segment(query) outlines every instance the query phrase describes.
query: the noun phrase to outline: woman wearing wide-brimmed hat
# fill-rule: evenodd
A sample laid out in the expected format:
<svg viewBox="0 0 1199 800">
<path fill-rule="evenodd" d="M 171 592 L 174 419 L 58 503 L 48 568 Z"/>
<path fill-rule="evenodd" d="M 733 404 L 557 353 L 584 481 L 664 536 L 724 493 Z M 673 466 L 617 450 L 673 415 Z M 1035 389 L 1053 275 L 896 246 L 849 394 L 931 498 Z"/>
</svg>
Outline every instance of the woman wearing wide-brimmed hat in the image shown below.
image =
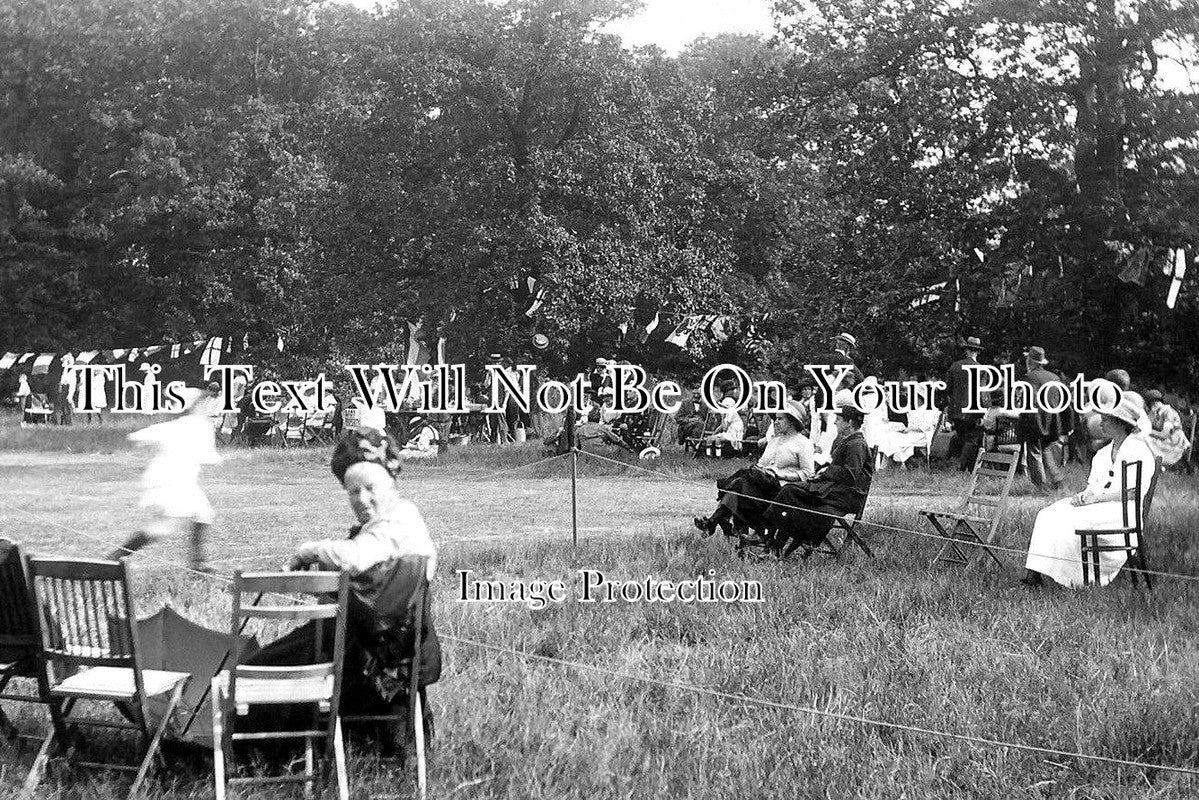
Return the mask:
<svg viewBox="0 0 1199 800">
<path fill-rule="evenodd" d="M 694 523 L 706 536 L 712 535 L 718 527 L 728 536 L 736 529 L 761 528 L 765 526 L 764 516 L 769 501 L 775 497 L 785 483 L 807 480 L 813 476 L 815 469 L 813 444 L 804 434 L 810 424 L 806 409 L 796 401 L 790 400 L 785 403 L 785 412 L 774 417 L 773 436 L 768 438 L 764 453 L 754 466 L 740 470 L 717 482 L 719 506 L 709 518 L 695 518 Z"/>
<path fill-rule="evenodd" d="M 1093 456 L 1087 487 L 1079 493 L 1055 502 L 1038 513 L 1029 545 L 1024 583 L 1037 586 L 1044 575 L 1065 586 L 1075 587 L 1083 584 L 1080 542 L 1075 530 L 1116 528 L 1124 525 L 1121 478 L 1125 464 L 1140 463 L 1142 500 L 1147 491 L 1155 469 L 1155 457 L 1142 438 L 1136 435 L 1141 411 L 1135 400 L 1125 394 L 1115 408 L 1100 412 L 1103 433 L 1111 441 Z M 1100 584 L 1105 585 L 1113 579 L 1125 562 L 1127 553 L 1117 551 L 1100 553 Z M 1109 544 L 1124 540 L 1120 533 L 1100 538 Z"/>
</svg>

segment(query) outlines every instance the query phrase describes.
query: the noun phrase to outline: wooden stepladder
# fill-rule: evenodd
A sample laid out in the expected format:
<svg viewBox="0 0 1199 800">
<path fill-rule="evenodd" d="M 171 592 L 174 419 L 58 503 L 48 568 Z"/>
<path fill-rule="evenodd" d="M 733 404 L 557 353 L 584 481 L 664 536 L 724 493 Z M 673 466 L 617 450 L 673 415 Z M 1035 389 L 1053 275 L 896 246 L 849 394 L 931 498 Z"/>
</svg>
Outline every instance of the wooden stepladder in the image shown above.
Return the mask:
<svg viewBox="0 0 1199 800">
<path fill-rule="evenodd" d="M 997 543 L 1001 526 L 1008 509 L 1010 494 L 1019 460 L 1019 453 L 993 451 L 979 453 L 965 492 L 958 507 L 951 511 L 920 510 L 939 536 L 946 540 L 932 564 L 940 562 L 967 565 L 970 560 L 969 549 L 979 546 L 998 564 L 1002 564 L 988 546 Z"/>
</svg>

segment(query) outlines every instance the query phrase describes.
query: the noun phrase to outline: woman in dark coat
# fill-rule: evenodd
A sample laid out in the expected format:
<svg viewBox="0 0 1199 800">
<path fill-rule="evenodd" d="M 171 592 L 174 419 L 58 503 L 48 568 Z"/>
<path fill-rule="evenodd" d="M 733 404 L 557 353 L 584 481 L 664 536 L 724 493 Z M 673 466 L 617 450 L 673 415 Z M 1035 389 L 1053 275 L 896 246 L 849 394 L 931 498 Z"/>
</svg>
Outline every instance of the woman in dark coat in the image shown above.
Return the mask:
<svg viewBox="0 0 1199 800">
<path fill-rule="evenodd" d="M 819 470 L 814 478 L 808 481 L 784 486 L 775 498 L 775 502 L 766 513 L 770 529 L 777 531 L 773 547 L 784 559 L 800 546 L 817 547 L 833 526 L 833 516 L 861 512 L 872 480 L 873 462 L 870 450 L 861 431 L 864 414 L 843 395 L 837 402 L 837 436 L 832 446 L 830 463 Z"/>
<path fill-rule="evenodd" d="M 394 720 L 383 748 L 407 745 L 412 726 L 408 723 L 408 691 L 415 626 L 411 611 L 423 579 L 431 579 L 436 568 L 437 552 L 417 507 L 400 497 L 394 481 L 401 469 L 396 443 L 379 430 L 363 428 L 349 432 L 337 445 L 332 458 L 332 471 L 342 484 L 359 524 L 351 528 L 348 538 L 311 541 L 299 546 L 288 569 L 304 569 L 313 564 L 324 570 L 344 570 L 349 574 L 351 585 L 341 700 L 341 715 L 392 715 Z M 312 663 L 316 623 L 309 623 L 261 649 L 247 664 L 279 666 Z M 427 739 L 432 736 L 432 715 L 424 696 L 424 687 L 440 679 L 441 654 L 428 603 L 424 607 L 418 677 Z M 333 638 L 331 628 L 322 640 L 331 653 Z M 424 576 L 414 567 L 422 562 L 414 557 L 426 558 Z M 270 709 L 275 720 L 265 727 L 281 727 L 276 712 Z"/>
</svg>

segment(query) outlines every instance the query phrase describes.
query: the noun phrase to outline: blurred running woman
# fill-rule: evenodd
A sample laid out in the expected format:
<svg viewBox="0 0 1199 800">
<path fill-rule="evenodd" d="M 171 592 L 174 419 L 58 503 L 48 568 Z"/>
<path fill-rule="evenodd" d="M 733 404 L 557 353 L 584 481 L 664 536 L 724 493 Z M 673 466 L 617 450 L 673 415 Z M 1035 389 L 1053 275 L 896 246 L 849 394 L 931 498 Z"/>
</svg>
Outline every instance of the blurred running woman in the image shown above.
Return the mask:
<svg viewBox="0 0 1199 800">
<path fill-rule="evenodd" d="M 208 571 L 204 556 L 204 542 L 214 519 L 213 510 L 198 482 L 202 465 L 219 463 L 221 459 L 216 450 L 213 427 L 207 415 L 207 404 L 198 401 L 203 393 L 198 389 L 185 389 L 185 409 L 182 414 L 168 421 L 155 424 L 129 434 L 129 440 L 153 448 L 154 453 L 141 479 L 143 523 L 137 532 L 109 556 L 114 560 L 137 551 L 158 540 L 186 532 L 190 538 L 190 565 L 195 570 Z"/>
</svg>

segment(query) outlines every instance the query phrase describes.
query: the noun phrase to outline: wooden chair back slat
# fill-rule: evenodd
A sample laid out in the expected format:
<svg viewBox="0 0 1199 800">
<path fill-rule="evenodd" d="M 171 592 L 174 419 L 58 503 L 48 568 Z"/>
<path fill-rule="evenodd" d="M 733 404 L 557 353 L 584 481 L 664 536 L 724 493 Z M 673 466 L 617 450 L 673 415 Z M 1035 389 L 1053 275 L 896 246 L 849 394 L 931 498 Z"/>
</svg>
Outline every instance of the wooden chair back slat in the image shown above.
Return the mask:
<svg viewBox="0 0 1199 800">
<path fill-rule="evenodd" d="M 42 651 L 54 674 L 59 666 L 113 666 L 137 669 L 137 648 L 133 606 L 123 562 L 70 561 L 33 558 L 29 561 L 30 576 L 42 625 Z"/>
<path fill-rule="evenodd" d="M 341 572 L 286 572 L 284 573 L 237 573 L 240 577 L 241 594 L 254 593 L 309 594 L 314 595 L 335 594 L 339 591 Z"/>
<path fill-rule="evenodd" d="M 243 606 L 242 611 L 243 619 L 247 617 L 306 621 L 316 619 L 326 619 L 333 618 L 337 615 L 339 610 L 336 604 L 317 604 L 308 605 L 284 606 Z"/>
</svg>

